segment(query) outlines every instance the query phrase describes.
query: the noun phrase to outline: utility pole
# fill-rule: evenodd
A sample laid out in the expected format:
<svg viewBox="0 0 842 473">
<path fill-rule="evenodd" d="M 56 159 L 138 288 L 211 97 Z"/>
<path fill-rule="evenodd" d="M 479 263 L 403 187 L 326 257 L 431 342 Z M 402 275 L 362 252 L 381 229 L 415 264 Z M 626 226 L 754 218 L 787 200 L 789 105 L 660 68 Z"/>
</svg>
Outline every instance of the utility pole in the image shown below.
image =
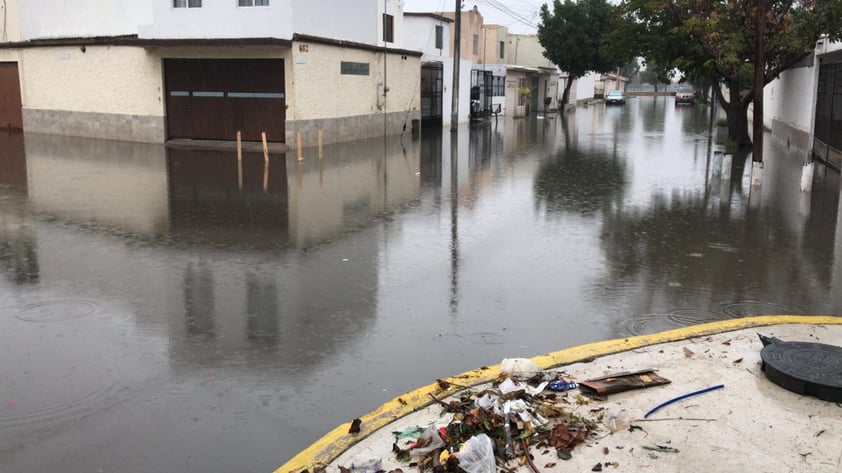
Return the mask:
<svg viewBox="0 0 842 473">
<path fill-rule="evenodd" d="M 756 32 L 754 56 L 753 136 L 752 169 L 752 185 L 760 185 L 763 166 L 763 140 L 764 136 L 763 117 L 763 106 L 764 96 L 765 74 L 764 36 L 765 32 L 767 0 L 756 0 Z"/>
<path fill-rule="evenodd" d="M 452 85 L 452 102 L 451 125 L 451 132 L 456 132 L 458 129 L 459 103 L 460 62 L 461 36 L 461 4 L 462 0 L 455 0 L 455 21 L 454 44 L 453 78 Z"/>
</svg>

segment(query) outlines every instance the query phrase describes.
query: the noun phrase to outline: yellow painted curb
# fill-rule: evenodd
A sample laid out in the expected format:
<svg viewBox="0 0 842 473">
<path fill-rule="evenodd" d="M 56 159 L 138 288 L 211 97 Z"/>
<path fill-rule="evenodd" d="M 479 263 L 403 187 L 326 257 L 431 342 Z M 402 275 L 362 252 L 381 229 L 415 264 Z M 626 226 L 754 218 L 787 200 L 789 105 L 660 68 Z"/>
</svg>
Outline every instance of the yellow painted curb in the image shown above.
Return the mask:
<svg viewBox="0 0 842 473">
<path fill-rule="evenodd" d="M 815 324 L 842 325 L 842 317 L 832 316 L 810 316 L 781 315 L 749 317 L 712 322 L 651 334 L 591 343 L 569 348 L 531 358 L 541 368 L 547 369 L 583 361 L 598 357 L 657 344 L 754 327 L 787 324 Z M 454 391 L 446 391 L 436 382 L 419 388 L 383 404 L 377 409 L 361 417 L 361 431 L 357 434 L 349 434 L 350 422 L 341 425 L 329 432 L 277 469 L 274 473 L 299 473 L 306 469 L 312 473 L 316 469 L 327 465 L 347 449 L 393 421 L 424 407 L 433 402 L 431 395 L 438 398 L 452 395 Z M 499 364 L 473 370 L 444 380 L 454 385 L 469 387 L 492 381 L 499 375 Z"/>
</svg>

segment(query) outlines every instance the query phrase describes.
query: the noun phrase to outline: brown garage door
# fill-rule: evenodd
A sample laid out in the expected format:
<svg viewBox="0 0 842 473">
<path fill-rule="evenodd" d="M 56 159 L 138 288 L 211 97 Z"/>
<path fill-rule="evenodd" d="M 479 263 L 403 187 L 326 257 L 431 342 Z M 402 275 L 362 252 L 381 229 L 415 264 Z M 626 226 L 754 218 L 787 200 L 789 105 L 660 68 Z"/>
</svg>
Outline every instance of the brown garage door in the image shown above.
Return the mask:
<svg viewBox="0 0 842 473">
<path fill-rule="evenodd" d="M 237 130 L 242 132 L 243 139 L 249 141 L 261 140 L 261 132 L 266 132 L 268 141 L 284 142 L 285 106 L 283 59 L 164 59 L 167 106 L 167 125 L 169 138 L 181 138 L 219 140 L 235 140 Z"/>
<path fill-rule="evenodd" d="M 0 62 L 0 127 L 5 128 L 9 128 L 22 129 L 23 125 L 22 120 L 22 106 L 17 62 Z"/>
</svg>

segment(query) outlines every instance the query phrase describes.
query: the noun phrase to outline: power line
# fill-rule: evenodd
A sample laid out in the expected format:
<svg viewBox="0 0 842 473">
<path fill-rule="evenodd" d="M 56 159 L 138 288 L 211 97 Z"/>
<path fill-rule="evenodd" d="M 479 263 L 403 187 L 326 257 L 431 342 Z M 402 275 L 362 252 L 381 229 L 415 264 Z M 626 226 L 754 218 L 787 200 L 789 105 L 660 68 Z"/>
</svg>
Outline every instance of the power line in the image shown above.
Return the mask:
<svg viewBox="0 0 842 473">
<path fill-rule="evenodd" d="M 514 20 L 515 23 L 519 23 L 530 28 L 537 28 L 537 24 L 532 21 L 534 17 L 534 10 L 527 15 L 521 12 L 516 11 L 504 4 L 498 0 L 482 0 L 481 3 L 485 3 L 489 7 Z M 521 4 L 521 8 L 525 5 Z"/>
</svg>

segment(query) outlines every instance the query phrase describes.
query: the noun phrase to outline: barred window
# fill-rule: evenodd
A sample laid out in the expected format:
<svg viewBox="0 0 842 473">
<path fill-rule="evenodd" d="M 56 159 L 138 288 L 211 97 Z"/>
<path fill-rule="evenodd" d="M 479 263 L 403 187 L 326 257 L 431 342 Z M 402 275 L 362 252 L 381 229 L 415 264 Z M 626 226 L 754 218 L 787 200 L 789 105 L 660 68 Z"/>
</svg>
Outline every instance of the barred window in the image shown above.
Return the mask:
<svg viewBox="0 0 842 473">
<path fill-rule="evenodd" d="M 173 8 L 198 8 L 202 7 L 202 0 L 173 0 Z"/>
</svg>

